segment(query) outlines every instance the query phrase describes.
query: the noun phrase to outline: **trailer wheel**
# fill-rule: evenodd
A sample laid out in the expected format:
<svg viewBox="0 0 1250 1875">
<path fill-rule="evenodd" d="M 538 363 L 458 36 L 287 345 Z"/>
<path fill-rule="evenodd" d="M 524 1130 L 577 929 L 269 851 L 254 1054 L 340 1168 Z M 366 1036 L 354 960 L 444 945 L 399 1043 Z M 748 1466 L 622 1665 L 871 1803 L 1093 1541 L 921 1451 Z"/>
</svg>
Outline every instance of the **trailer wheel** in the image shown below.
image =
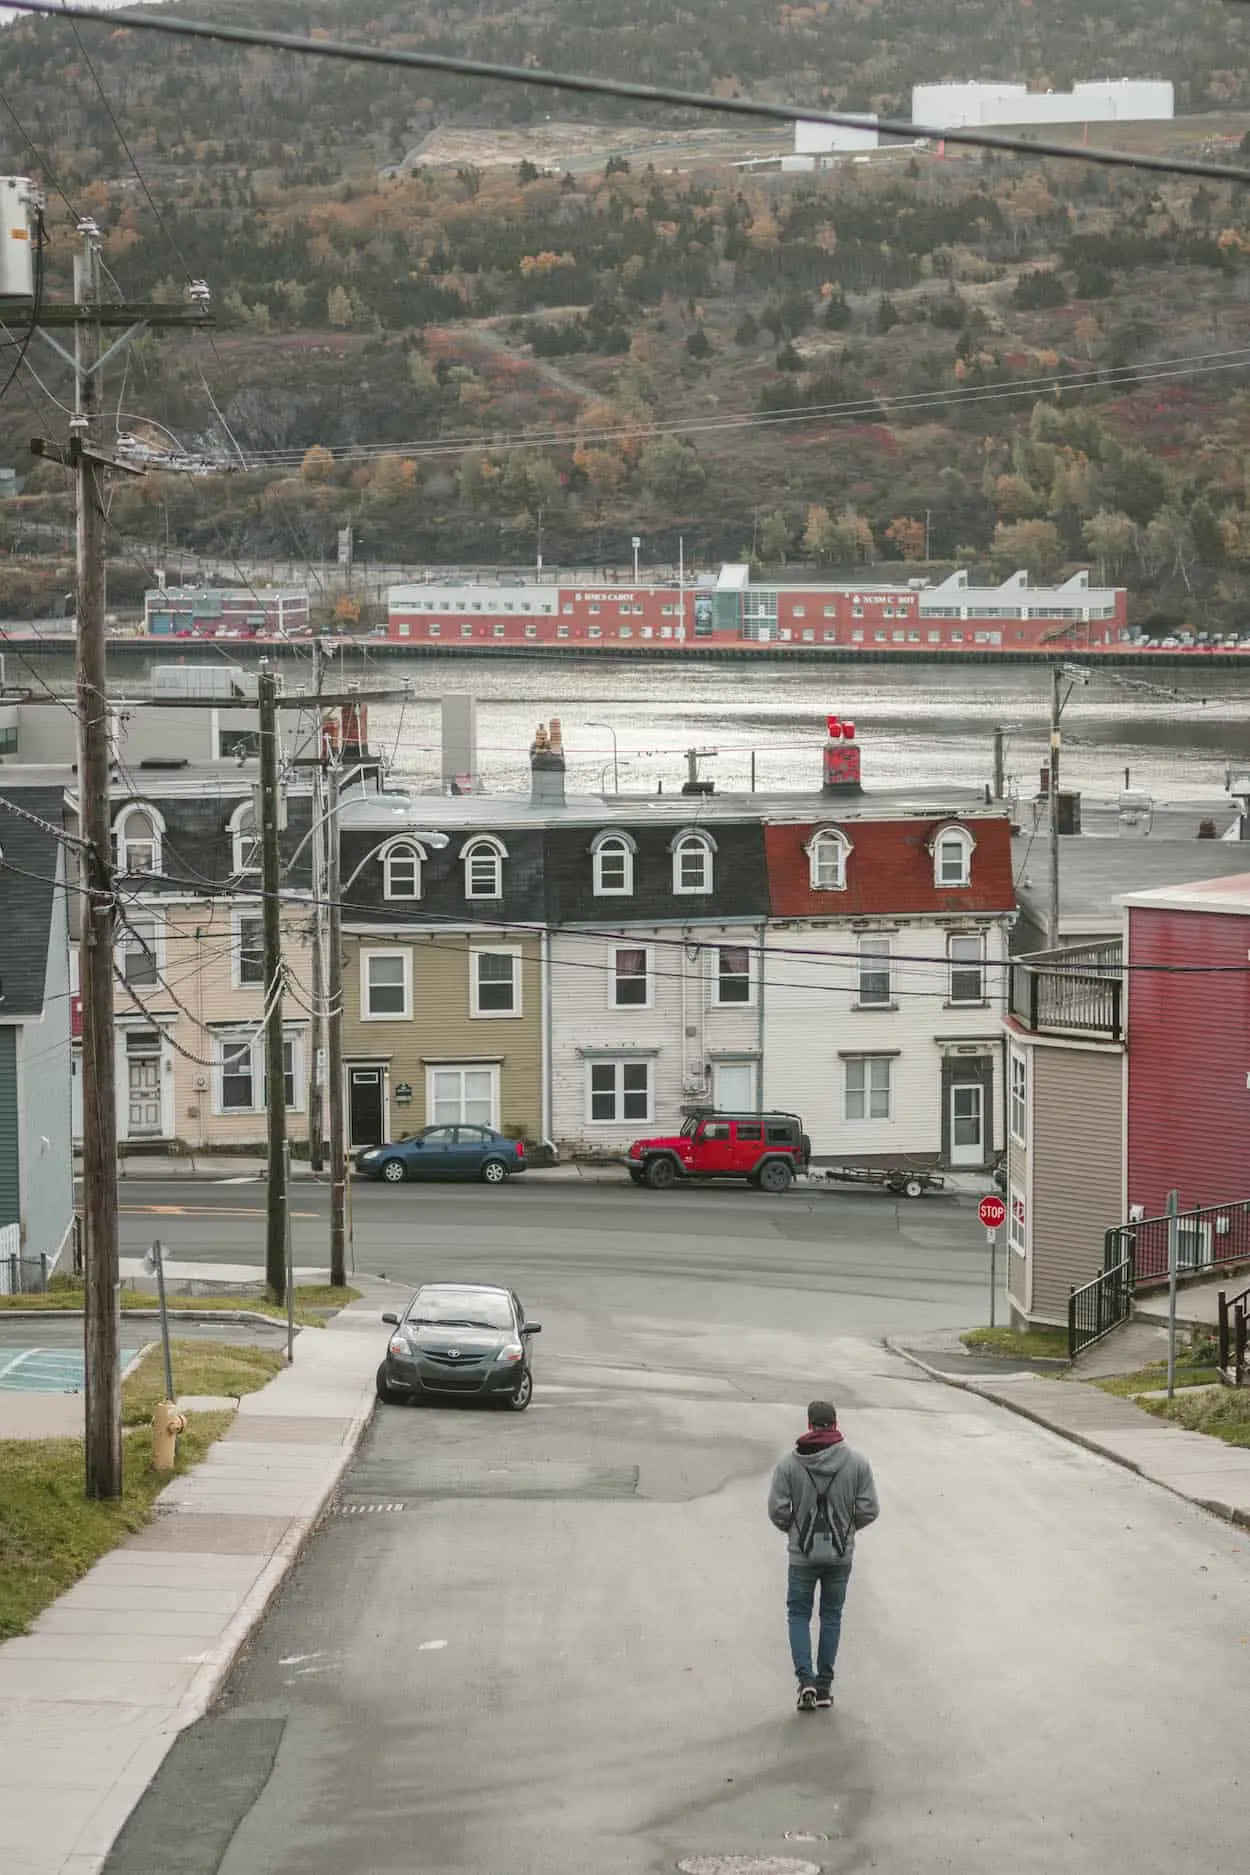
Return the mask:
<svg viewBox="0 0 1250 1875">
<path fill-rule="evenodd" d="M 912 1177 L 906 1180 L 903 1189 L 904 1195 L 910 1199 L 917 1199 L 921 1197 L 925 1188 L 924 1182 L 920 1178 Z"/>
</svg>

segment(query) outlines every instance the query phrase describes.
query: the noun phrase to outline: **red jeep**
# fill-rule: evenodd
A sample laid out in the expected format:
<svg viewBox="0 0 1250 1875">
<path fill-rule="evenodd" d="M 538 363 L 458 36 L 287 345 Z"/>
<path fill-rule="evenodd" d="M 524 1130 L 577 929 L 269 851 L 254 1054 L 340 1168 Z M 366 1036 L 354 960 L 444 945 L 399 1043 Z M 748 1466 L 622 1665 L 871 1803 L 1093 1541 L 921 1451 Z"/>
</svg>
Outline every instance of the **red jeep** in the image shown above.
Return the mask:
<svg viewBox="0 0 1250 1875">
<path fill-rule="evenodd" d="M 770 1192 L 785 1192 L 796 1174 L 807 1169 L 811 1145 L 798 1116 L 782 1112 L 742 1115 L 701 1111 L 689 1115 L 679 1135 L 636 1140 L 628 1152 L 628 1170 L 633 1183 L 665 1190 L 680 1179 L 740 1179 Z"/>
</svg>

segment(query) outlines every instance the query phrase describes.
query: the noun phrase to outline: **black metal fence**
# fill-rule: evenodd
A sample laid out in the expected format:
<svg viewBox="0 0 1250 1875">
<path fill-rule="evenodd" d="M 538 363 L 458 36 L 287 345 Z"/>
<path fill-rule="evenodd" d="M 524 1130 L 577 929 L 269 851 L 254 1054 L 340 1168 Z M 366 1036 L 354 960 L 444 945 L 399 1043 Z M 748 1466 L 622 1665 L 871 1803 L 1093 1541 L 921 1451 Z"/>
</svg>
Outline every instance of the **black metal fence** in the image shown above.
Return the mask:
<svg viewBox="0 0 1250 1875">
<path fill-rule="evenodd" d="M 1119 943 L 1032 953 L 1011 963 L 1009 1005 L 1011 1015 L 1030 1031 L 1060 1031 L 1118 1040 L 1122 1037 L 1123 964 Z"/>
<path fill-rule="evenodd" d="M 1250 1316 L 1250 1288 L 1231 1298 L 1222 1290 L 1218 1297 L 1218 1368 L 1226 1382 L 1238 1388 L 1244 1384 L 1247 1368 L 1248 1320 Z"/>
<path fill-rule="evenodd" d="M 1129 1317 L 1133 1284 L 1131 1260 L 1127 1259 L 1107 1268 L 1089 1283 L 1070 1291 L 1068 1305 L 1068 1355 L 1073 1360 L 1085 1348 L 1099 1341 Z"/>
<path fill-rule="evenodd" d="M 1179 1213 L 1173 1221 L 1168 1215 L 1135 1221 L 1107 1232 L 1104 1241 L 1104 1269 L 1127 1259 L 1132 1263 L 1134 1288 L 1142 1288 L 1167 1282 L 1169 1271 L 1169 1227 L 1175 1222 L 1178 1272 L 1185 1277 L 1241 1263 L 1250 1263 L 1250 1199 L 1228 1204 L 1201 1207 Z"/>
<path fill-rule="evenodd" d="M 47 1254 L 42 1254 L 37 1258 L 25 1258 L 16 1253 L 0 1254 L 0 1294 L 12 1295 L 44 1292 L 47 1288 L 51 1265 Z"/>
</svg>

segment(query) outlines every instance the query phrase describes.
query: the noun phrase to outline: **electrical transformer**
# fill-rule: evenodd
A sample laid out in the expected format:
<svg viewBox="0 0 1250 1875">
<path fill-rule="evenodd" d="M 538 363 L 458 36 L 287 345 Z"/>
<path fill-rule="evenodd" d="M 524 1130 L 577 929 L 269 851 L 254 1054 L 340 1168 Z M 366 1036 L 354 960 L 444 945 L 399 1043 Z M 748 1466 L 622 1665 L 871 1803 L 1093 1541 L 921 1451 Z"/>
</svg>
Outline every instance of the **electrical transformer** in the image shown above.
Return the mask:
<svg viewBox="0 0 1250 1875">
<path fill-rule="evenodd" d="M 0 302 L 31 302 L 34 298 L 36 236 L 35 231 L 36 189 L 28 179 L 21 177 L 0 177 Z"/>
</svg>

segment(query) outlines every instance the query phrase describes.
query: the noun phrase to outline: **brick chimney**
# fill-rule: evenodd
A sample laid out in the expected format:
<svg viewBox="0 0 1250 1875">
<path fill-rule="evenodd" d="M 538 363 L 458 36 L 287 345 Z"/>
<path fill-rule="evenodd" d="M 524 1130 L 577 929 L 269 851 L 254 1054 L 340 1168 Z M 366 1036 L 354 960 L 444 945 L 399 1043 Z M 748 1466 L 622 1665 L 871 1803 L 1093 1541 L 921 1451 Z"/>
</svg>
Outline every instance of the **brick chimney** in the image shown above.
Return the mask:
<svg viewBox="0 0 1250 1875">
<path fill-rule="evenodd" d="M 827 719 L 828 739 L 823 750 L 823 780 L 822 793 L 826 796 L 842 796 L 862 794 L 860 748 L 855 739 L 855 725 L 831 715 Z"/>
<path fill-rule="evenodd" d="M 552 718 L 549 725 L 539 724 L 530 752 L 531 774 L 531 801 L 535 806 L 550 807 L 562 807 L 565 803 L 565 774 L 566 766 L 562 740 L 562 731 L 559 719 Z"/>
</svg>

